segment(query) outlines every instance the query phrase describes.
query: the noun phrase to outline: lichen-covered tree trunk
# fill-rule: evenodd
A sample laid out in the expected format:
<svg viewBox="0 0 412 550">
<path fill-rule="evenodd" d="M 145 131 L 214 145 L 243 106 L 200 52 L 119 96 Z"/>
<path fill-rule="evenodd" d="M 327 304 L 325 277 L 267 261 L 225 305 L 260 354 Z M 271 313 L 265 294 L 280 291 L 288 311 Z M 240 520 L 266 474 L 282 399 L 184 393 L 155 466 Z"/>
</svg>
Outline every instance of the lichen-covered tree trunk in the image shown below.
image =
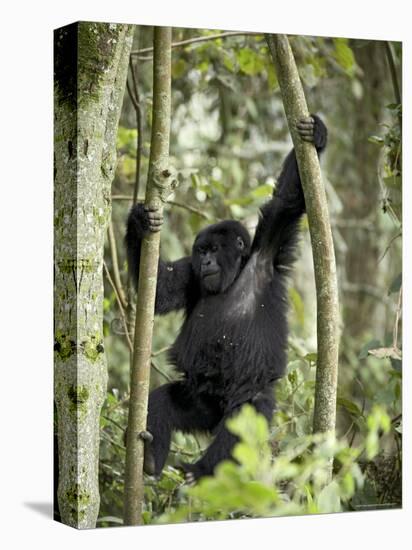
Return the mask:
<svg viewBox="0 0 412 550">
<path fill-rule="evenodd" d="M 320 167 L 315 148 L 310 144 L 301 140 L 296 129 L 296 123 L 300 118 L 309 116 L 305 98 L 294 58 L 287 37 L 283 35 L 267 35 L 267 40 L 274 63 L 290 131 L 293 141 L 304 192 L 313 252 L 317 298 L 317 340 L 318 350 L 313 428 L 315 432 L 334 432 L 336 416 L 336 402 L 339 340 L 339 322 L 338 293 L 335 256 L 325 191 L 321 179 Z"/>
<path fill-rule="evenodd" d="M 146 429 L 147 410 L 149 389 L 154 313 L 159 255 L 160 232 L 147 234 L 142 242 L 136 310 L 135 330 L 130 382 L 130 393 L 127 438 L 125 486 L 124 523 L 128 525 L 140 525 L 144 492 L 143 477 L 143 442 L 139 435 Z M 154 27 L 153 108 L 151 142 L 148 181 L 146 191 L 145 204 L 152 209 L 162 210 L 173 182 L 173 173 L 169 167 L 169 151 L 171 104 L 171 27 Z"/>
<path fill-rule="evenodd" d="M 99 416 L 106 391 L 107 371 L 102 332 L 103 314 L 103 284 L 102 273 L 104 238 L 111 211 L 111 184 L 115 170 L 117 126 L 122 102 L 133 35 L 133 26 L 82 22 L 56 30 L 54 39 L 55 71 L 55 166 L 54 170 L 55 194 L 55 313 L 55 358 L 54 385 L 57 420 L 59 459 L 58 505 L 62 522 L 77 528 L 90 528 L 95 526 L 100 502 L 98 486 Z"/>
</svg>

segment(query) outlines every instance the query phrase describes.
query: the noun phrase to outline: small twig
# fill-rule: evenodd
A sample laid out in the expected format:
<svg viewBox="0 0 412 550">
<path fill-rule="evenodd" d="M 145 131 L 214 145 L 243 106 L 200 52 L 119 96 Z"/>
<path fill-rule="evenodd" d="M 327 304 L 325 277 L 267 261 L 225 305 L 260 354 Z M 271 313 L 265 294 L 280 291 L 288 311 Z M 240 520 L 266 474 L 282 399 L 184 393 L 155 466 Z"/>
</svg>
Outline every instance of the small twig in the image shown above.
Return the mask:
<svg viewBox="0 0 412 550">
<path fill-rule="evenodd" d="M 153 60 L 153 56 L 151 55 L 147 56 L 137 55 L 134 57 L 139 61 L 151 61 Z"/>
<path fill-rule="evenodd" d="M 130 397 L 131 396 L 127 393 L 125 394 L 124 394 L 123 398 L 119 400 L 113 404 L 107 407 L 107 411 L 109 414 L 114 412 L 114 411 L 120 407 L 123 407 L 128 401 Z M 127 412 L 125 410 L 121 408 L 119 413 L 123 413 Z"/>
<path fill-rule="evenodd" d="M 371 219 L 366 218 L 362 220 L 351 219 L 343 220 L 335 220 L 331 222 L 331 226 L 344 229 L 348 229 L 353 228 L 360 229 L 375 230 L 375 226 Z"/>
<path fill-rule="evenodd" d="M 136 154 L 136 161 L 135 182 L 133 196 L 133 205 L 136 204 L 139 190 L 140 179 L 141 163 L 142 139 L 142 111 L 139 92 L 135 65 L 133 64 L 132 57 L 130 57 L 130 67 L 132 75 L 135 102 L 134 102 L 136 118 L 137 133 Z M 129 91 L 130 96 L 130 88 Z"/>
<path fill-rule="evenodd" d="M 360 379 L 356 378 L 355 380 L 360 387 L 361 389 L 362 398 L 361 417 L 364 417 L 364 415 L 366 407 L 366 394 L 365 389 Z M 358 427 L 355 422 L 353 422 L 350 429 L 354 426 L 353 434 L 349 443 L 349 447 L 352 447 L 355 437 L 359 430 Z M 349 433 L 349 429 L 347 433 Z"/>
<path fill-rule="evenodd" d="M 170 349 L 171 346 L 169 345 L 164 347 L 156 351 L 152 352 L 152 357 L 155 357 L 162 354 L 166 352 Z"/>
<path fill-rule="evenodd" d="M 175 379 L 166 373 L 152 361 L 151 362 L 151 367 L 162 376 L 169 382 L 173 381 Z"/>
<path fill-rule="evenodd" d="M 122 445 L 116 442 L 102 429 L 101 432 L 102 436 L 110 443 L 114 446 L 116 447 L 123 452 L 125 451 L 125 447 Z"/>
<path fill-rule="evenodd" d="M 136 103 L 136 98 L 135 98 L 130 86 L 129 80 L 126 81 L 126 86 L 128 93 L 129 96 L 132 102 L 135 109 L 136 110 L 140 109 L 139 108 L 139 106 L 137 102 Z"/>
<path fill-rule="evenodd" d="M 398 216 L 395 212 L 390 203 L 390 200 L 386 199 L 384 205 L 384 206 L 389 213 L 392 217 L 393 222 L 399 226 L 400 225 L 400 221 Z"/>
<path fill-rule="evenodd" d="M 116 242 L 114 232 L 113 223 L 111 220 L 108 227 L 108 239 L 112 262 L 114 280 L 119 297 L 123 308 L 127 308 L 127 303 L 121 280 L 119 268 Z"/>
<path fill-rule="evenodd" d="M 137 80 L 137 76 L 135 73 L 135 67 L 132 60 L 130 56 L 129 62 L 133 83 L 133 94 L 127 79 L 127 90 L 135 110 L 137 134 L 136 149 L 136 158 L 135 181 L 132 199 L 132 205 L 136 205 L 139 189 L 140 181 L 142 146 L 142 111 Z M 134 326 L 134 306 L 132 302 L 133 287 L 130 272 L 128 272 L 127 283 L 127 299 L 128 303 L 127 314 L 130 326 Z"/>
<path fill-rule="evenodd" d="M 381 201 L 382 205 L 381 208 L 384 213 L 388 212 L 390 217 L 395 225 L 399 230 L 401 223 L 398 217 L 391 206 L 389 196 L 389 192 L 387 187 L 383 180 L 384 167 L 386 162 L 386 148 L 382 147 L 380 150 L 377 168 L 377 175 L 378 181 L 382 196 Z"/>
<path fill-rule="evenodd" d="M 386 255 L 390 248 L 393 242 L 398 238 L 402 236 L 402 232 L 398 232 L 394 237 L 392 237 L 384 251 L 380 258 L 379 257 L 378 263 L 382 261 Z"/>
<path fill-rule="evenodd" d="M 349 435 L 352 429 L 355 425 L 355 423 L 356 422 L 352 421 L 349 427 L 343 436 L 344 441 Z"/>
<path fill-rule="evenodd" d="M 169 203 L 175 206 L 186 209 L 187 210 L 198 215 L 203 218 L 209 221 L 211 219 L 209 214 L 205 212 L 204 212 L 197 208 L 174 200 L 173 201 L 169 201 Z"/>
<path fill-rule="evenodd" d="M 119 200 L 132 201 L 133 199 L 133 195 L 127 195 L 120 194 L 116 195 L 112 195 L 112 200 Z"/>
<path fill-rule="evenodd" d="M 115 294 L 116 300 L 117 300 L 123 324 L 125 330 L 125 334 L 128 345 L 130 352 L 132 352 L 133 348 L 132 342 L 131 342 L 127 326 L 127 321 L 125 313 L 122 304 L 119 294 L 108 269 L 106 262 L 103 262 L 106 276 Z"/>
<path fill-rule="evenodd" d="M 360 380 L 361 379 L 356 378 L 356 381 L 360 387 L 361 388 L 362 400 L 361 416 L 364 417 L 364 415 L 366 407 L 366 392 L 364 386 Z"/>
<path fill-rule="evenodd" d="M 344 282 L 342 285 L 342 289 L 344 292 L 361 293 L 367 294 L 379 301 L 387 304 L 392 303 L 390 299 L 382 293 L 381 289 L 372 285 L 367 284 L 357 283 Z"/>
<path fill-rule="evenodd" d="M 174 201 L 168 201 L 169 204 L 185 209 L 199 216 L 208 221 L 212 220 L 211 219 L 210 215 L 206 213 L 195 207 L 173 200 Z M 130 195 L 124 195 L 120 194 L 118 195 L 112 195 L 112 200 L 133 200 L 133 197 Z M 219 221 L 219 218 L 214 218 L 218 221 Z"/>
<path fill-rule="evenodd" d="M 398 82 L 395 65 L 393 51 L 390 42 L 386 41 L 385 44 L 385 49 L 391 76 L 394 92 L 396 102 L 398 105 L 402 102 L 399 84 Z M 401 123 L 400 115 L 399 120 Z"/>
<path fill-rule="evenodd" d="M 399 349 L 397 344 L 398 340 L 398 335 L 399 321 L 401 313 L 402 307 L 402 285 L 399 290 L 398 299 L 396 313 L 395 318 L 395 322 L 393 332 L 393 347 L 396 351 L 397 350 Z"/>
<path fill-rule="evenodd" d="M 240 31 L 226 31 L 228 32 L 218 33 L 213 35 L 196 37 L 172 43 L 171 46 L 172 49 L 193 44 L 221 39 L 221 38 L 225 38 L 239 36 L 258 36 L 263 34 L 261 33 L 248 32 Z M 139 55 L 153 52 L 153 47 L 149 47 L 130 52 L 132 56 Z M 146 59 L 152 59 L 151 57 Z"/>
<path fill-rule="evenodd" d="M 199 451 L 193 452 L 184 450 L 176 445 L 177 444 L 172 443 L 172 445 L 171 452 L 175 454 L 179 454 L 190 457 L 195 457 L 199 455 Z"/>
<path fill-rule="evenodd" d="M 118 423 L 118 422 L 111 418 L 107 416 L 103 415 L 101 417 L 110 422 L 118 428 L 123 432 L 125 431 L 125 428 Z"/>
<path fill-rule="evenodd" d="M 118 471 L 113 468 L 110 464 L 100 460 L 99 463 L 101 466 L 105 468 L 111 472 L 117 477 L 119 478 L 119 481 L 123 479 L 123 475 Z M 98 521 L 101 521 L 101 518 L 99 518 Z"/>
<path fill-rule="evenodd" d="M 123 336 L 125 333 L 125 331 L 123 325 L 122 320 L 116 317 L 117 318 L 113 318 L 110 323 L 110 329 L 112 332 L 114 334 Z M 121 328 L 116 325 L 120 322 Z"/>
</svg>

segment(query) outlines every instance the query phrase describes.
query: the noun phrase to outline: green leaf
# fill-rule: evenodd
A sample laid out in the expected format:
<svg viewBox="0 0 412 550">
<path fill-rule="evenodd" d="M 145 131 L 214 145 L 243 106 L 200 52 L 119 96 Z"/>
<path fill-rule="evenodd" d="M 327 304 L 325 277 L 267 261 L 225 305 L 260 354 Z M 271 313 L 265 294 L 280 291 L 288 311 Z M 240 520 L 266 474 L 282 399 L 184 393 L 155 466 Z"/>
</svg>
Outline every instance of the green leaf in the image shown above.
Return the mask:
<svg viewBox="0 0 412 550">
<path fill-rule="evenodd" d="M 247 403 L 242 408 L 240 413 L 227 421 L 227 425 L 230 431 L 241 438 L 245 443 L 254 446 L 267 442 L 269 436 L 268 423 L 264 416 L 256 412 L 255 408 Z"/>
<path fill-rule="evenodd" d="M 391 425 L 391 420 L 383 407 L 378 405 L 374 405 L 370 414 L 367 419 L 367 423 L 368 431 L 365 442 L 366 453 L 368 460 L 372 460 L 379 452 L 379 433 L 381 429 L 385 433 L 389 432 Z"/>
<path fill-rule="evenodd" d="M 230 207 L 231 214 L 233 218 L 241 219 L 242 218 L 245 216 L 245 210 L 241 206 L 236 204 L 231 204 Z"/>
<path fill-rule="evenodd" d="M 388 293 L 388 295 L 399 292 L 400 289 L 402 284 L 402 272 L 401 272 L 394 278 L 390 286 Z"/>
<path fill-rule="evenodd" d="M 312 56 L 308 57 L 307 61 L 313 67 L 314 73 L 314 74 L 317 78 L 326 76 L 327 73 L 326 68 L 326 58 L 322 56 L 318 56 L 312 55 Z"/>
<path fill-rule="evenodd" d="M 175 79 L 181 78 L 185 73 L 187 68 L 187 65 L 184 59 L 180 58 L 179 59 L 173 62 L 172 65 L 172 77 Z"/>
<path fill-rule="evenodd" d="M 123 519 L 118 517 L 112 516 L 105 516 L 97 519 L 97 522 L 100 523 L 106 522 L 111 523 L 117 524 L 119 525 L 123 525 Z"/>
<path fill-rule="evenodd" d="M 208 60 L 204 59 L 206 60 L 202 60 L 201 62 L 197 64 L 196 68 L 202 73 L 206 73 L 208 70 L 210 65 Z"/>
<path fill-rule="evenodd" d="M 244 73 L 250 76 L 254 76 L 263 70 L 264 64 L 262 58 L 251 49 L 249 48 L 242 48 L 237 54 L 237 59 L 239 66 L 240 70 Z"/>
<path fill-rule="evenodd" d="M 335 48 L 335 58 L 337 62 L 345 71 L 349 76 L 353 76 L 355 67 L 355 60 L 353 52 L 351 48 L 349 47 L 347 38 L 334 38 L 333 40 Z"/>
<path fill-rule="evenodd" d="M 346 472 L 343 477 L 341 482 L 342 484 L 342 492 L 345 494 L 346 498 L 349 498 L 354 494 L 355 490 L 355 481 L 351 473 L 350 472 Z"/>
<path fill-rule="evenodd" d="M 246 445 L 242 443 L 237 443 L 234 448 L 233 453 L 233 457 L 242 465 L 250 472 L 255 472 L 259 464 L 259 455 L 257 451 L 249 445 Z"/>
<path fill-rule="evenodd" d="M 130 155 L 135 155 L 136 144 L 137 136 L 137 129 L 132 129 L 126 128 L 122 126 L 119 126 L 117 134 L 117 149 L 127 150 L 125 151 Z"/>
<path fill-rule="evenodd" d="M 295 313 L 299 323 L 302 327 L 304 324 L 305 316 L 304 303 L 300 294 L 294 287 L 290 287 L 289 292 L 289 296 L 292 302 Z"/>
<path fill-rule="evenodd" d="M 380 347 L 382 348 L 370 349 L 368 350 L 368 354 L 373 355 L 373 356 L 378 358 L 379 359 L 391 358 L 399 360 L 403 359 L 400 350 L 397 349 L 393 347 Z"/>
<path fill-rule="evenodd" d="M 273 193 L 273 186 L 268 184 L 264 184 L 257 187 L 251 192 L 251 196 L 256 199 L 261 198 L 265 198 L 269 196 Z"/>
<path fill-rule="evenodd" d="M 379 145 L 382 146 L 384 145 L 384 140 L 382 137 L 374 135 L 373 135 L 368 138 L 368 142 L 374 143 Z"/>
<path fill-rule="evenodd" d="M 232 51 L 228 52 L 225 49 L 223 52 L 223 63 L 227 70 L 231 72 L 235 72 L 236 70 L 236 62 L 234 57 L 233 56 Z"/>
<path fill-rule="evenodd" d="M 304 358 L 310 363 L 317 363 L 317 353 L 314 352 L 306 354 Z"/>
<path fill-rule="evenodd" d="M 401 105 L 396 103 L 393 103 L 386 105 L 386 108 L 390 110 L 399 110 L 401 107 Z"/>
<path fill-rule="evenodd" d="M 385 177 L 384 176 L 383 180 L 385 184 L 388 188 L 396 189 L 400 189 L 402 185 L 402 177 L 398 175 L 393 175 Z"/>
<path fill-rule="evenodd" d="M 338 396 L 337 401 L 338 405 L 343 406 L 349 412 L 357 417 L 362 416 L 362 413 L 360 409 L 357 404 L 352 401 L 349 400 Z"/>
<path fill-rule="evenodd" d="M 381 345 L 379 340 L 373 339 L 364 345 L 361 349 L 358 356 L 359 359 L 364 359 L 368 357 L 368 353 L 369 349 L 377 348 Z"/>
<path fill-rule="evenodd" d="M 278 87 L 278 83 L 277 76 L 272 63 L 267 64 L 267 71 L 268 83 L 270 88 L 274 89 Z"/>
<path fill-rule="evenodd" d="M 335 481 L 333 481 L 324 487 L 318 496 L 317 501 L 317 506 L 320 513 L 325 513 L 341 512 L 340 489 L 338 483 Z"/>
</svg>

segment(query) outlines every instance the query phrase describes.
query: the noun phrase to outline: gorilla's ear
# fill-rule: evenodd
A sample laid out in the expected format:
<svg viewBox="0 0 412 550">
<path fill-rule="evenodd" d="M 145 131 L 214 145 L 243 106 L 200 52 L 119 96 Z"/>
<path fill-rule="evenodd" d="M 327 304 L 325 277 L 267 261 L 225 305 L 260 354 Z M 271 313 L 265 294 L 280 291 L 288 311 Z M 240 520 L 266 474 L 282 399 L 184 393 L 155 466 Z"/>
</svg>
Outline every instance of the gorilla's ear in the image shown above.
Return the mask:
<svg viewBox="0 0 412 550">
<path fill-rule="evenodd" d="M 236 242 L 237 247 L 239 250 L 243 250 L 245 246 L 245 244 L 242 238 L 243 237 L 237 236 L 237 244 Z"/>
</svg>

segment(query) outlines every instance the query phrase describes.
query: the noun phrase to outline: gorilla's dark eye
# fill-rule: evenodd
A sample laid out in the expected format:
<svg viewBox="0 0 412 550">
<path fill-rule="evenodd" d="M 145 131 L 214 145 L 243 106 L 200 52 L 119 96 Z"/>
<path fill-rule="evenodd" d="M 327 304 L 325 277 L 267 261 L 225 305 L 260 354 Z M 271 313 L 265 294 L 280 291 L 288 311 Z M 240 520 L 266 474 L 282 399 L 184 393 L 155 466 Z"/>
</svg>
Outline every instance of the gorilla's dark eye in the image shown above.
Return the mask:
<svg viewBox="0 0 412 550">
<path fill-rule="evenodd" d="M 213 245 L 211 248 L 211 250 L 213 253 L 217 252 L 218 248 L 218 247 L 217 245 Z"/>
<path fill-rule="evenodd" d="M 245 245 L 243 240 L 239 235 L 237 238 L 237 246 L 239 250 L 243 250 Z"/>
</svg>

